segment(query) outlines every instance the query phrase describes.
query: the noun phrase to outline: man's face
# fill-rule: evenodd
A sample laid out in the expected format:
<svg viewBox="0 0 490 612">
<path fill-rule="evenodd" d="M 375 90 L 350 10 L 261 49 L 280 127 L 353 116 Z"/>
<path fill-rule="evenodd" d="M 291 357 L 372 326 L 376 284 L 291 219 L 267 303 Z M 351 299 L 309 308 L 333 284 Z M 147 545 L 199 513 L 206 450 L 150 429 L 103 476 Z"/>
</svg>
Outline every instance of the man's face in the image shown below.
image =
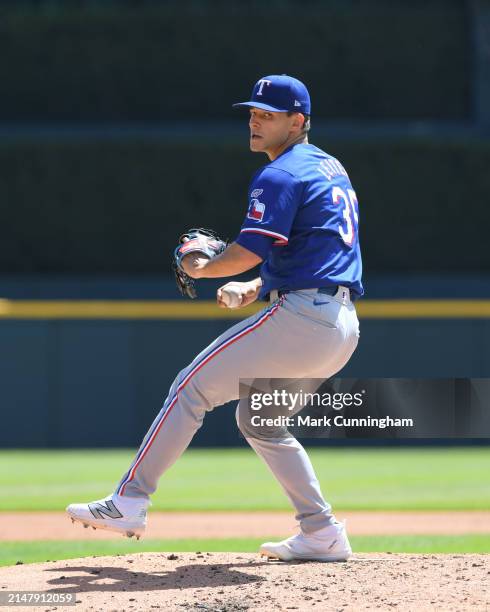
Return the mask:
<svg viewBox="0 0 490 612">
<path fill-rule="evenodd" d="M 250 132 L 250 149 L 254 152 L 272 152 L 282 147 L 286 142 L 291 134 L 296 131 L 294 125 L 298 122 L 296 114 L 289 117 L 287 113 L 283 112 L 273 112 L 251 107 L 249 124 Z"/>
</svg>

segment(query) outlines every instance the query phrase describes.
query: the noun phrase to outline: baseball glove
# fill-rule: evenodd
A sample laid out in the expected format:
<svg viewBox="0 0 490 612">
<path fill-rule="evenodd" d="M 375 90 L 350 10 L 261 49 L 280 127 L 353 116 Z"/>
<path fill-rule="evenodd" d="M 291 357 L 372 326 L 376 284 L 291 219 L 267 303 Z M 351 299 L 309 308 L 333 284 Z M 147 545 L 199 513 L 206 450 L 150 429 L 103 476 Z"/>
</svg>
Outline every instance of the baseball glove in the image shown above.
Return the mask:
<svg viewBox="0 0 490 612">
<path fill-rule="evenodd" d="M 193 228 L 180 236 L 179 244 L 174 251 L 174 260 L 172 266 L 175 276 L 177 287 L 182 295 L 194 299 L 197 295 L 194 279 L 185 273 L 181 266 L 181 262 L 186 255 L 195 252 L 211 259 L 225 250 L 227 243 L 217 236 L 214 231 L 201 228 Z"/>
</svg>

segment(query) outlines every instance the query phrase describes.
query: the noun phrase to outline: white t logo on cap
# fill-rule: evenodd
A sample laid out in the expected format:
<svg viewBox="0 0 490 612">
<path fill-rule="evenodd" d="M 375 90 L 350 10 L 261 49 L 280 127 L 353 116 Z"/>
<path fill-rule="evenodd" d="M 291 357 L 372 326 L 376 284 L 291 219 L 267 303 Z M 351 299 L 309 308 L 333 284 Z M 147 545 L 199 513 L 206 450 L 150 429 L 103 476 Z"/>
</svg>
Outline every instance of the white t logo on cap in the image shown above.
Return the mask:
<svg viewBox="0 0 490 612">
<path fill-rule="evenodd" d="M 271 83 L 271 81 L 270 80 L 262 79 L 257 82 L 260 84 L 260 85 L 256 95 L 261 97 L 264 84 L 270 85 Z"/>
</svg>

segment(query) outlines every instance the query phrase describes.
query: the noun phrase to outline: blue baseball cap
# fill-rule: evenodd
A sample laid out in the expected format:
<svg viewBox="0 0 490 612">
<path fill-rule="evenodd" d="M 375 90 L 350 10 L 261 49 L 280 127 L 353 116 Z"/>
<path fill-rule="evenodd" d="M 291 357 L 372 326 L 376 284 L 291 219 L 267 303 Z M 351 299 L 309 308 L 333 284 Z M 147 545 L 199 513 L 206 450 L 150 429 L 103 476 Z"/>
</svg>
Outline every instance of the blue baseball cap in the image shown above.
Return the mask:
<svg viewBox="0 0 490 612">
<path fill-rule="evenodd" d="M 250 101 L 233 104 L 233 107 L 254 107 L 275 112 L 299 112 L 309 115 L 311 114 L 311 106 L 309 93 L 305 85 L 296 78 L 284 74 L 282 75 L 269 75 L 258 80 L 253 89 Z"/>
</svg>

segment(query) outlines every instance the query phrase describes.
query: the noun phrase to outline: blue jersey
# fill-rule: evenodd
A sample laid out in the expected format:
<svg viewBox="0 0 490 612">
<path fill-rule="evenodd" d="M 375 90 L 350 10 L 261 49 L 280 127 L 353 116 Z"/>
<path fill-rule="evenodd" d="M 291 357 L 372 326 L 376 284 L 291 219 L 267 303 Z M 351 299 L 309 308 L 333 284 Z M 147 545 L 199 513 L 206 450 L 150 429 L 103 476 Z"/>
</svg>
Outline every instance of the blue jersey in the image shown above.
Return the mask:
<svg viewBox="0 0 490 612">
<path fill-rule="evenodd" d="M 336 159 L 311 144 L 296 144 L 287 149 L 276 159 L 259 170 L 252 179 L 249 192 L 249 205 L 246 217 L 236 242 L 261 257 L 263 261 L 260 272 L 263 284 L 259 297 L 263 297 L 273 289 L 292 290 L 335 286 L 342 285 L 350 288 L 356 298 L 364 294 L 361 281 L 362 269 L 358 230 L 359 215 L 357 198 L 345 169 Z"/>
</svg>

